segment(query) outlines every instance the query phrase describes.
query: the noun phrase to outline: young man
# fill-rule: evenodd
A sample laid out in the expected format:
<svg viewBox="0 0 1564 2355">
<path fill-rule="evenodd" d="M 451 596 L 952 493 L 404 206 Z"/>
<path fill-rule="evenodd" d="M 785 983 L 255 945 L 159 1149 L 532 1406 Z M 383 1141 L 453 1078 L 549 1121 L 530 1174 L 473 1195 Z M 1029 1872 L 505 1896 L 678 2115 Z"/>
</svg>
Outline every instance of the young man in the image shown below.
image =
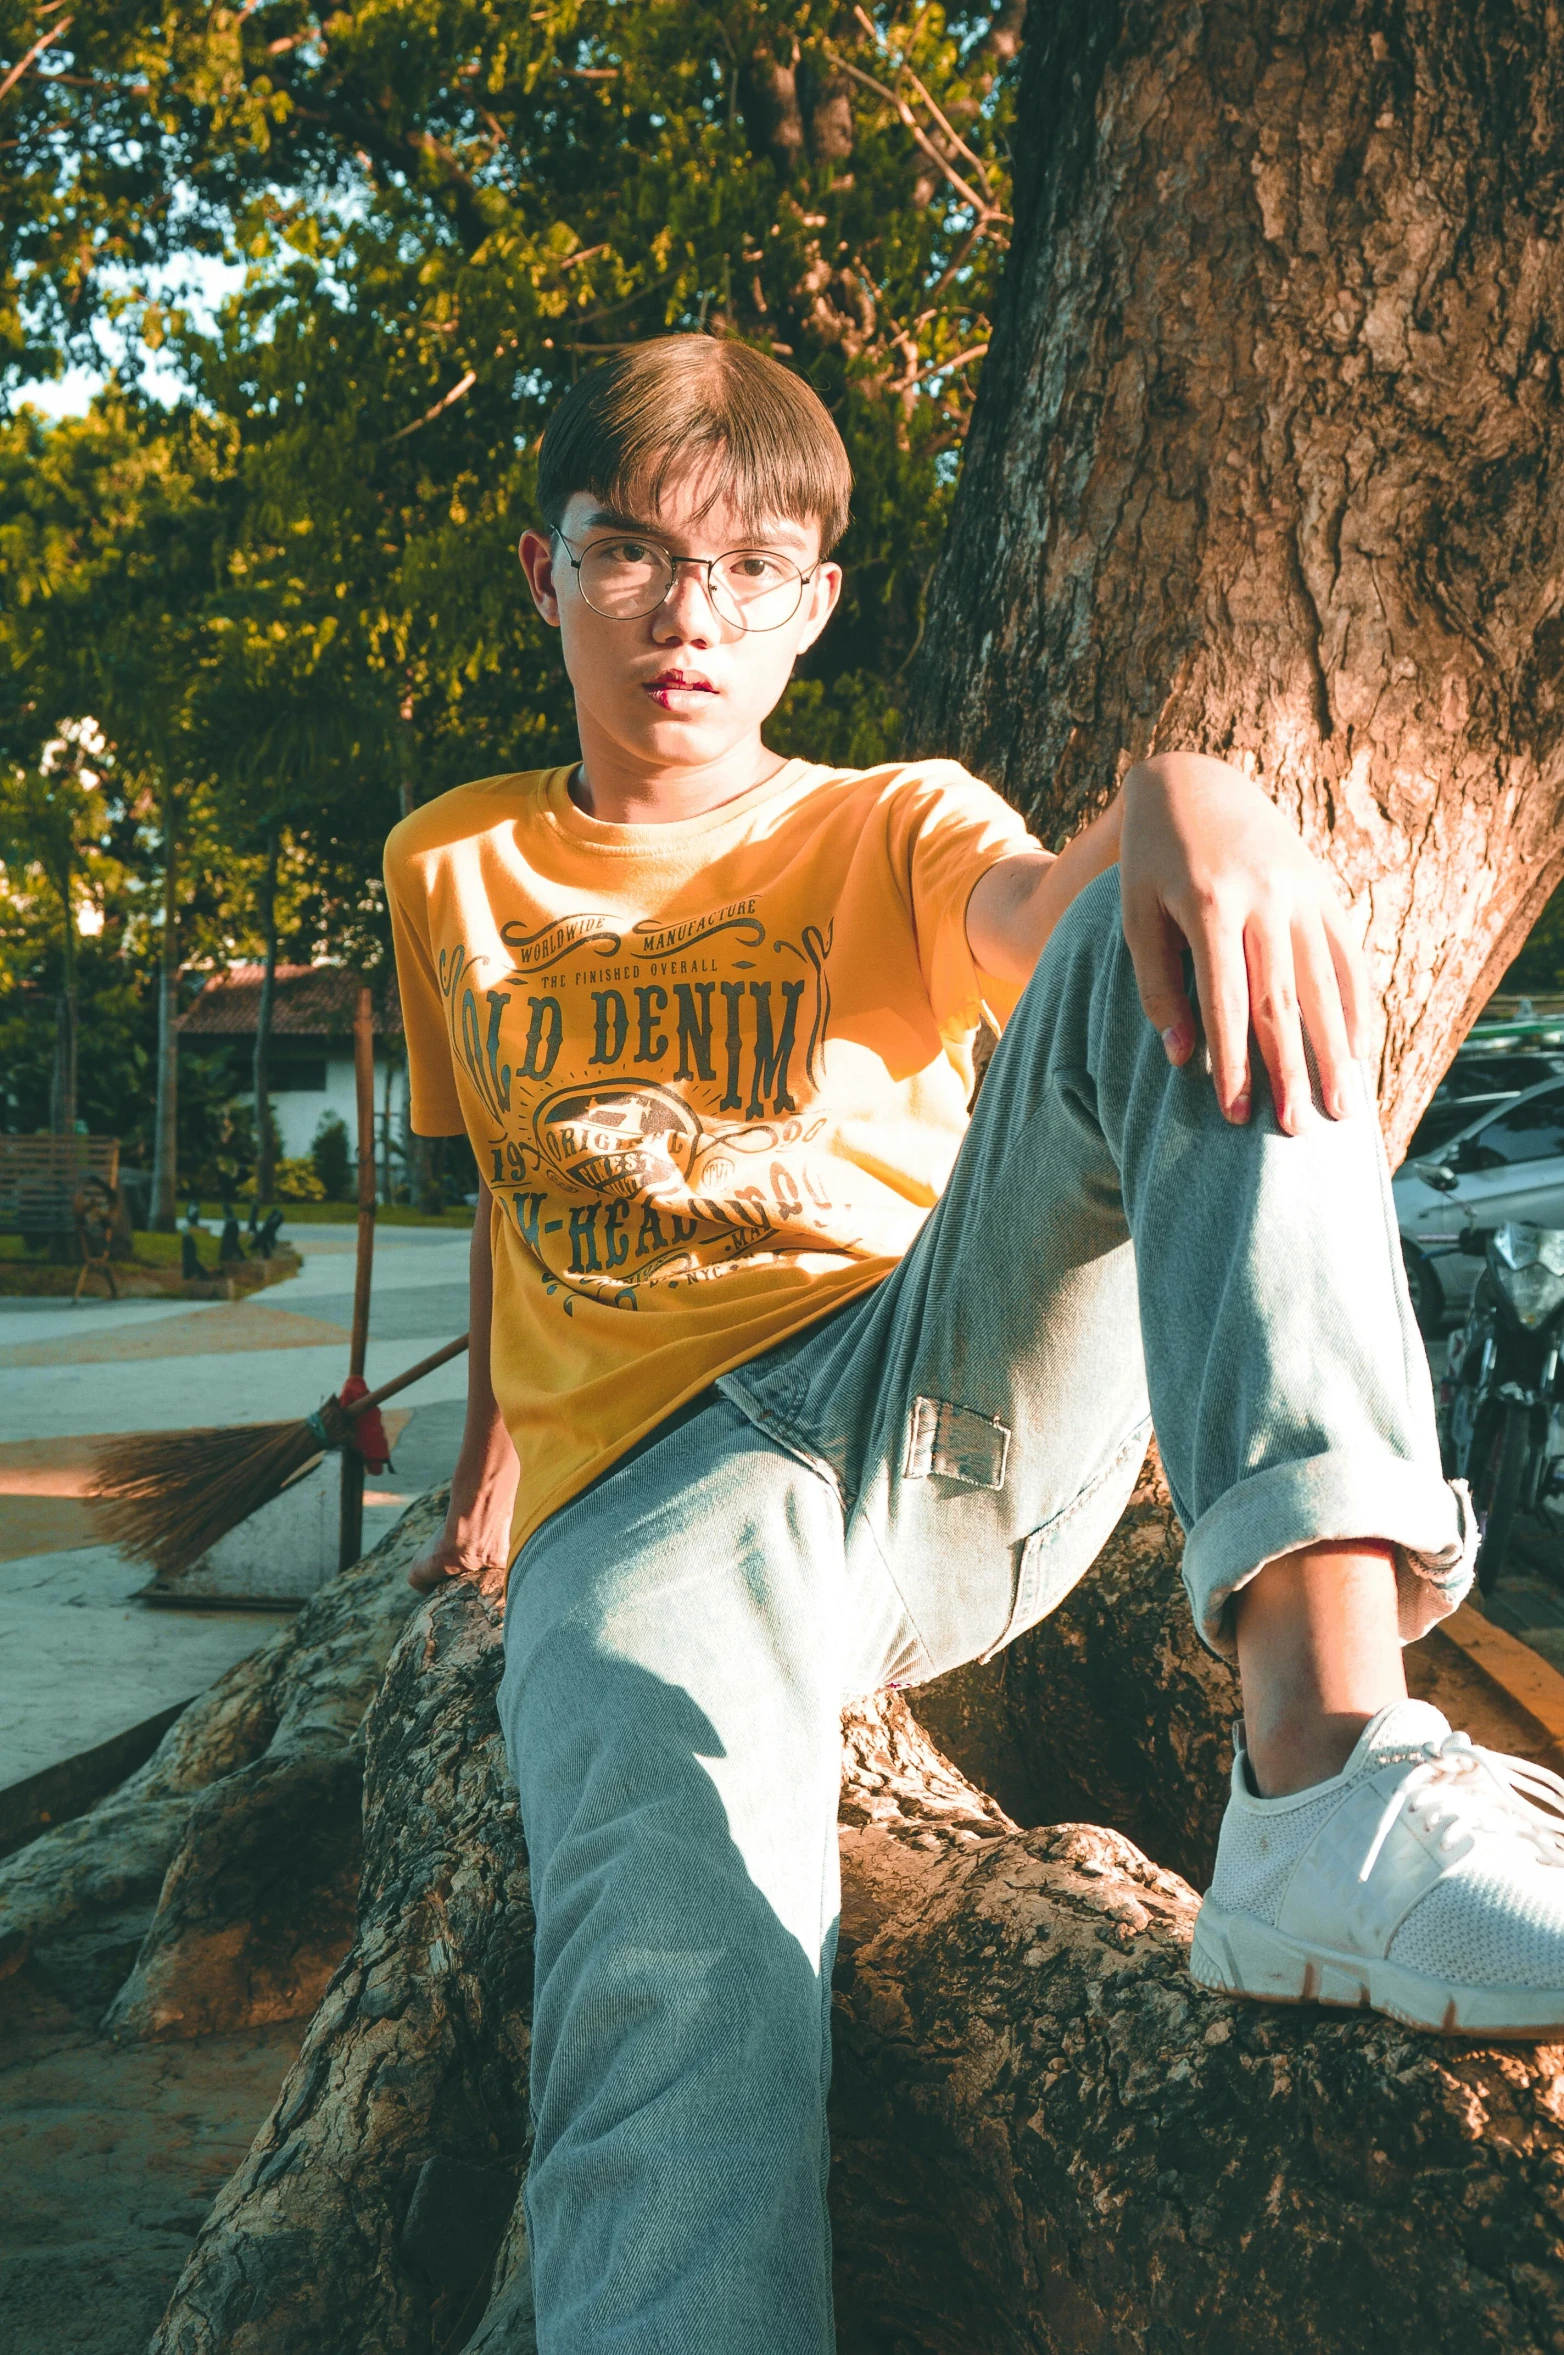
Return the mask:
<svg viewBox="0 0 1564 2355">
<path fill-rule="evenodd" d="M 1374 1108 L 1360 1065 L 1364 982 L 1333 887 L 1258 789 L 1216 761 L 1175 754 L 1138 765 L 1107 812 L 1053 858 L 1000 799 L 946 760 L 840 772 L 769 752 L 761 728 L 837 599 L 850 472 L 830 419 L 801 381 L 742 347 L 691 336 L 639 347 L 588 375 L 550 422 L 522 565 L 575 689 L 580 764 L 460 787 L 399 825 L 386 857 L 419 1133 L 468 1132 L 484 1178 L 473 1245 L 470 1412 L 446 1530 L 413 1579 L 509 1576 L 502 1716 L 529 1840 L 538 1928 L 530 2226 L 542 2355 L 820 2355 L 832 2345 L 823 2152 L 841 1704 L 893 1680 L 912 1685 L 1005 1644 L 1069 1592 L 1121 1514 L 1154 1422 L 1186 1537 L 1185 1580 L 1204 1640 L 1240 1663 L 1246 1727 L 1193 1972 L 1239 1994 L 1374 2004 L 1421 2025 L 1523 2035 L 1564 2030 L 1564 1850 L 1497 1762 L 1405 1694 L 1399 1648 L 1455 1606 L 1470 1580 L 1467 1504 L 1441 1477 L 1424 1354 L 1408 1308 Z M 970 1126 L 973 1039 L 984 1014 L 1005 1029 Z"/>
</svg>

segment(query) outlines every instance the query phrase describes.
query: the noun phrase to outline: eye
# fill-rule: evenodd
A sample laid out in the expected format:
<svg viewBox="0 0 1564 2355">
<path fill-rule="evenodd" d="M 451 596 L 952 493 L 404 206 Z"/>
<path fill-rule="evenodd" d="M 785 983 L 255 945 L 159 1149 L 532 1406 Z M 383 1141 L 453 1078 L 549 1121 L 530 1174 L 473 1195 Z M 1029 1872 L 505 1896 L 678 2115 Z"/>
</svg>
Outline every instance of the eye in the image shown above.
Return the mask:
<svg viewBox="0 0 1564 2355">
<path fill-rule="evenodd" d="M 615 563 L 634 565 L 640 565 L 657 561 L 658 551 L 647 543 L 631 538 L 599 542 L 595 553 Z"/>
<path fill-rule="evenodd" d="M 763 551 L 740 551 L 726 559 L 724 569 L 736 580 L 759 585 L 775 583 L 784 577 L 787 568 L 776 558 Z"/>
</svg>

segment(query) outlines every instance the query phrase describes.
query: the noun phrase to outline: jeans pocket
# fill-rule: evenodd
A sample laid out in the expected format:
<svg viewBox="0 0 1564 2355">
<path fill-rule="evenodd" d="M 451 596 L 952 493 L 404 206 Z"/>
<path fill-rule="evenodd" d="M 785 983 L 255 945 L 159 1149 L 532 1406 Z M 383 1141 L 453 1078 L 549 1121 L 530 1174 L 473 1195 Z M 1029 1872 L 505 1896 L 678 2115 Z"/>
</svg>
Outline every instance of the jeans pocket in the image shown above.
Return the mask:
<svg viewBox="0 0 1564 2355">
<path fill-rule="evenodd" d="M 1134 1431 L 1104 1469 L 1063 1508 L 1021 1541 L 1018 1549 L 1011 1613 L 1002 1634 L 980 1657 L 987 1661 L 1051 1612 L 1065 1599 L 1095 1560 L 1122 1515 L 1138 1479 L 1151 1432 L 1149 1417 Z"/>
</svg>

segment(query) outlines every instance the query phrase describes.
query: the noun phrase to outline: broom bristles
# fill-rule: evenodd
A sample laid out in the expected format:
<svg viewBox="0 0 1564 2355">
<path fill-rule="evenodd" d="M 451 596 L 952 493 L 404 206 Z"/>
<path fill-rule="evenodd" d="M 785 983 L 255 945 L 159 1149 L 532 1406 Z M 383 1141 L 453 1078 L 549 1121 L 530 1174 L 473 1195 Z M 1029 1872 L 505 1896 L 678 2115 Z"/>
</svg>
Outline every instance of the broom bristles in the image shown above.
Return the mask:
<svg viewBox="0 0 1564 2355">
<path fill-rule="evenodd" d="M 98 1518 L 110 1541 L 167 1580 L 178 1580 L 221 1538 L 278 1494 L 290 1479 L 322 1451 L 319 1432 L 308 1420 L 287 1423 L 126 1435 L 106 1442 L 98 1454 L 89 1494 L 97 1504 Z"/>
</svg>

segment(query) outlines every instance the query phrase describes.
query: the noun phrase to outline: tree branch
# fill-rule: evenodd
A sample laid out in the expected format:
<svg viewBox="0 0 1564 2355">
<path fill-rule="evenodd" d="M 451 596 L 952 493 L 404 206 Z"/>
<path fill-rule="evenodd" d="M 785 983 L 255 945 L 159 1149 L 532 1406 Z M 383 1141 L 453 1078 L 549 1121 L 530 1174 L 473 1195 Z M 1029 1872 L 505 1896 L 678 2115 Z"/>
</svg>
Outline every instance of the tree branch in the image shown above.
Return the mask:
<svg viewBox="0 0 1564 2355">
<path fill-rule="evenodd" d="M 918 75 L 904 59 L 896 59 L 897 70 L 906 76 L 953 147 L 973 166 L 990 201 L 992 194 L 987 168 L 983 161 L 958 134 Z M 883 38 L 861 5 L 855 5 L 853 13 L 870 38 L 882 49 L 886 47 Z"/>
<path fill-rule="evenodd" d="M 949 358 L 935 361 L 926 366 L 911 379 L 911 386 L 915 388 L 933 377 L 951 372 L 987 354 L 990 343 L 986 339 Z"/>
<path fill-rule="evenodd" d="M 22 77 L 53 41 L 67 31 L 74 21 L 74 17 L 66 17 L 42 34 L 25 56 L 9 69 L 0 85 L 0 101 L 4 100 Z"/>
<path fill-rule="evenodd" d="M 471 391 L 477 380 L 475 371 L 469 369 L 457 383 L 420 417 L 387 437 L 387 447 L 422 428 Z"/>
<path fill-rule="evenodd" d="M 934 164 L 958 195 L 985 222 L 1009 218 L 966 181 L 923 130 L 911 108 L 899 94 L 833 51 L 833 60 L 855 81 L 878 96 L 892 107 L 919 147 Z"/>
</svg>

